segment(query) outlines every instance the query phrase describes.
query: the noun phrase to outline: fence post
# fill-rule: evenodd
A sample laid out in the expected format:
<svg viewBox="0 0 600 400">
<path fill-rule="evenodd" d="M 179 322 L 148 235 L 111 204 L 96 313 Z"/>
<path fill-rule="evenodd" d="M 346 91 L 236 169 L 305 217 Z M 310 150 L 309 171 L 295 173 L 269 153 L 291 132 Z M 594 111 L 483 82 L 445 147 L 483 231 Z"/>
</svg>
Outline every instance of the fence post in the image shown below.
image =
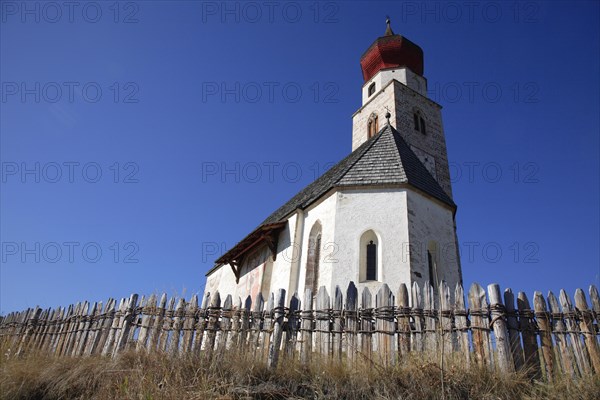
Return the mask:
<svg viewBox="0 0 600 400">
<path fill-rule="evenodd" d="M 395 353 L 393 342 L 395 332 L 394 307 L 393 309 L 394 299 L 388 285 L 384 283 L 380 288 L 376 296 L 376 307 L 375 312 L 377 335 L 377 351 L 384 365 L 388 366 L 394 364 L 395 360 Z"/>
<path fill-rule="evenodd" d="M 600 352 L 598 348 L 598 342 L 596 338 L 596 331 L 594 325 L 594 317 L 593 313 L 589 308 L 584 294 L 582 290 L 578 288 L 575 293 L 575 303 L 580 315 L 580 329 L 584 337 L 584 342 L 588 352 L 591 363 L 596 373 L 600 374 Z"/>
<path fill-rule="evenodd" d="M 149 329 L 152 324 L 152 320 L 154 315 L 156 311 L 156 295 L 152 294 L 146 302 L 142 309 L 143 315 L 139 334 L 138 339 L 136 346 L 137 350 L 145 349 L 147 344 Z"/>
<path fill-rule="evenodd" d="M 115 312 L 116 300 L 112 298 L 109 298 L 105 306 L 101 325 L 99 325 L 100 329 L 93 344 L 92 345 L 90 350 L 90 354 L 102 354 L 104 347 L 111 329 L 112 324 Z"/>
<path fill-rule="evenodd" d="M 262 325 L 263 315 L 264 301 L 262 293 L 258 293 L 255 300 L 254 307 L 252 314 L 252 320 L 250 328 L 250 335 L 249 346 L 251 350 L 251 356 L 257 357 L 260 353 L 259 351 L 260 333 Z"/>
<path fill-rule="evenodd" d="M 111 326 L 107 334 L 106 340 L 102 351 L 102 355 L 106 356 L 112 352 L 115 341 L 116 332 L 118 327 L 122 312 L 124 312 L 125 303 L 125 299 L 121 298 L 119 306 L 115 311 L 111 320 Z"/>
<path fill-rule="evenodd" d="M 358 324 L 358 316 L 357 312 L 358 298 L 358 291 L 353 281 L 351 281 L 348 286 L 346 294 L 345 320 L 346 326 L 346 354 L 349 365 L 353 365 L 356 360 L 356 356 L 358 348 L 357 338 Z"/>
<path fill-rule="evenodd" d="M 267 362 L 268 360 L 269 346 L 270 346 L 272 330 L 273 326 L 273 320 L 272 311 L 274 307 L 274 293 L 271 293 L 267 302 L 266 308 L 263 314 L 264 315 L 263 326 L 260 333 L 259 352 L 259 356 L 261 360 Z"/>
<path fill-rule="evenodd" d="M 279 289 L 277 297 L 276 305 L 273 309 L 273 333 L 271 342 L 269 347 L 268 362 L 268 367 L 275 369 L 278 363 L 279 353 L 281 346 L 283 332 L 283 328 L 285 312 L 285 301 L 286 291 L 283 289 Z"/>
<path fill-rule="evenodd" d="M 208 322 L 208 308 L 211 300 L 211 296 L 209 292 L 206 292 L 204 296 L 201 304 L 201 308 L 197 311 L 198 315 L 198 321 L 195 327 L 195 335 L 194 339 L 193 350 L 196 354 L 200 354 L 203 344 L 203 340 L 205 332 L 206 327 Z"/>
<path fill-rule="evenodd" d="M 286 328 L 285 350 L 285 354 L 287 358 L 292 359 L 294 358 L 295 349 L 296 347 L 299 323 L 298 313 L 300 309 L 300 300 L 297 293 L 294 293 L 290 300 L 290 303 Z"/>
<path fill-rule="evenodd" d="M 52 321 L 51 320 L 51 325 L 50 329 L 48 333 L 48 337 L 43 346 L 42 350 L 52 354 L 54 350 L 54 347 L 60 326 L 61 321 L 62 322 L 65 309 L 63 307 L 59 307 Z"/>
<path fill-rule="evenodd" d="M 519 313 L 519 321 L 522 334 L 526 370 L 531 380 L 532 379 L 539 379 L 541 372 L 541 368 L 538 353 L 538 348 L 536 335 L 536 331 L 533 319 L 534 315 L 531 309 L 529 301 L 525 293 L 523 292 L 518 292 L 517 302 Z"/>
<path fill-rule="evenodd" d="M 496 340 L 496 349 L 498 356 L 498 363 L 501 372 L 514 372 L 514 364 L 510 347 L 510 340 L 508 334 L 507 326 L 505 321 L 506 315 L 506 310 L 503 304 L 499 284 L 490 284 L 488 287 L 488 294 L 490 303 L 491 315 L 491 327 L 493 328 Z"/>
<path fill-rule="evenodd" d="M 236 349 L 236 351 L 241 351 L 240 344 L 240 338 L 242 312 L 242 306 L 241 299 L 238 295 L 236 303 L 232 312 L 232 317 L 230 339 L 230 348 Z"/>
<path fill-rule="evenodd" d="M 450 354 L 455 351 L 456 345 L 455 335 L 452 328 L 452 308 L 450 298 L 450 289 L 446 282 L 442 279 L 441 283 L 440 294 L 440 319 L 442 347 L 445 354 Z"/>
<path fill-rule="evenodd" d="M 233 302 L 231 294 L 228 294 L 223 304 L 221 316 L 220 328 L 216 338 L 217 348 L 217 353 L 219 357 L 223 356 L 225 352 L 227 347 L 227 343 L 229 339 L 231 327 L 231 320 L 232 314 Z"/>
<path fill-rule="evenodd" d="M 576 374 L 575 362 L 574 362 L 572 350 L 568 344 L 566 330 L 563 320 L 563 316 L 556 297 L 551 290 L 548 294 L 548 303 L 552 316 L 552 329 L 554 333 L 554 337 L 558 348 L 558 359 L 562 368 L 562 372 L 572 377 Z"/>
<path fill-rule="evenodd" d="M 593 285 L 590 285 L 589 290 L 590 297 L 592 305 L 592 310 L 595 318 L 598 323 L 600 324 L 600 296 L 597 287 Z"/>
<path fill-rule="evenodd" d="M 170 354 L 174 355 L 178 353 L 181 333 L 181 330 L 183 323 L 182 319 L 185 313 L 185 300 L 182 298 L 180 298 L 177 303 L 174 314 L 173 321 L 173 327 L 170 341 L 168 349 Z"/>
<path fill-rule="evenodd" d="M 136 317 L 136 311 L 138 296 L 137 294 L 132 294 L 127 302 L 127 306 L 121 320 L 120 327 L 121 325 L 120 333 L 113 353 L 113 357 L 116 356 L 117 352 L 122 350 L 126 348 L 128 344 L 127 341 L 129 337 L 130 329 L 132 329 L 133 322 Z"/>
<path fill-rule="evenodd" d="M 316 333 L 316 348 L 321 356 L 329 357 L 330 351 L 330 334 L 329 336 L 330 328 L 331 315 L 330 306 L 330 297 L 327 292 L 325 286 L 321 286 L 318 291 L 317 295 L 316 318 L 316 325 L 315 329 Z"/>
<path fill-rule="evenodd" d="M 473 346 L 476 358 L 481 365 L 489 366 L 493 363 L 490 357 L 489 340 L 489 327 L 487 307 L 487 303 L 485 299 L 485 292 L 479 284 L 473 283 L 470 288 L 468 297 L 469 297 L 470 314 L 472 319 L 471 324 L 473 339 Z"/>
<path fill-rule="evenodd" d="M 577 315 L 568 295 L 565 291 L 561 289 L 559 298 L 564 316 L 566 326 L 569 333 L 570 341 L 574 351 L 577 364 L 581 375 L 587 374 L 590 371 L 591 367 L 590 363 L 582 343 L 580 331 L 577 321 Z"/>
<path fill-rule="evenodd" d="M 517 313 L 515 309 L 515 298 L 511 288 L 507 288 L 504 292 L 504 299 L 507 318 L 507 322 L 510 344 L 511 352 L 516 371 L 518 371 L 522 369 L 524 365 L 523 356 L 523 350 L 521 345 L 521 341 L 517 317 Z"/>
<path fill-rule="evenodd" d="M 240 335 L 239 344 L 241 350 L 247 350 L 250 346 L 250 336 L 251 332 L 250 329 L 250 317 L 252 306 L 252 301 L 251 296 L 247 296 L 247 297 L 244 303 L 244 307 L 241 311 L 241 331 Z"/>
<path fill-rule="evenodd" d="M 301 314 L 302 321 L 301 322 L 301 364 L 307 364 L 310 358 L 312 350 L 312 342 L 313 320 L 313 298 L 311 288 L 306 288 L 304 298 L 304 309 Z"/>
<path fill-rule="evenodd" d="M 98 303 L 94 302 L 90 311 L 89 314 L 85 314 L 80 325 L 80 330 L 81 330 L 79 338 L 74 349 L 73 355 L 83 355 L 87 342 L 93 338 L 91 337 L 92 333 L 90 332 L 92 323 L 94 321 L 97 311 Z"/>
<path fill-rule="evenodd" d="M 221 312 L 220 304 L 221 305 L 220 295 L 218 291 L 213 295 L 211 297 L 211 303 L 208 311 L 208 315 L 207 338 L 205 350 L 207 359 L 211 359 L 214 350 L 216 337 L 217 332 L 219 328 L 219 319 Z"/>
<path fill-rule="evenodd" d="M 100 300 L 96 306 L 95 310 L 90 316 L 91 320 L 90 325 L 90 331 L 88 334 L 88 338 L 84 347 L 82 351 L 84 355 L 91 355 L 92 348 L 97 339 L 98 335 L 100 334 L 100 330 L 102 326 L 102 318 L 103 304 Z"/>
<path fill-rule="evenodd" d="M 373 318 L 372 297 L 369 290 L 366 286 L 362 291 L 361 300 L 361 308 L 359 312 L 361 328 L 360 337 L 360 346 L 362 355 L 368 359 L 366 360 L 372 361 L 372 330 Z"/>
<path fill-rule="evenodd" d="M 546 302 L 541 292 L 537 291 L 534 294 L 534 306 L 535 314 L 540 333 L 541 351 L 547 378 L 549 382 L 553 382 L 554 368 L 554 358 L 552 338 L 552 332 L 550 324 L 550 317 L 547 309 Z"/>
<path fill-rule="evenodd" d="M 432 355 L 436 354 L 438 345 L 436 315 L 434 296 L 434 290 L 428 281 L 424 283 L 423 312 L 425 323 L 425 351 Z"/>
<path fill-rule="evenodd" d="M 424 348 L 423 333 L 424 326 L 423 307 L 421 291 L 420 287 L 417 282 L 413 282 L 412 287 L 412 306 L 411 315 L 413 316 L 414 324 L 414 329 L 411 336 L 411 347 L 413 351 L 423 352 Z"/>
<path fill-rule="evenodd" d="M 410 335 L 411 331 L 410 326 L 410 316 L 409 297 L 408 290 L 405 284 L 401 282 L 396 299 L 397 305 L 396 315 L 398 323 L 397 341 L 398 353 L 399 358 L 406 358 L 410 350 Z"/>
<path fill-rule="evenodd" d="M 461 284 L 457 283 L 455 290 L 455 305 L 454 310 L 456 329 L 457 331 L 459 348 L 463 355 L 466 366 L 470 365 L 471 360 L 468 322 L 466 309 L 464 299 L 464 290 Z"/>
<path fill-rule="evenodd" d="M 344 328 L 342 316 L 343 304 L 343 296 L 340 287 L 336 285 L 332 316 L 333 320 L 332 338 L 333 346 L 333 356 L 335 360 L 341 361 L 342 357 L 342 335 Z"/>
</svg>

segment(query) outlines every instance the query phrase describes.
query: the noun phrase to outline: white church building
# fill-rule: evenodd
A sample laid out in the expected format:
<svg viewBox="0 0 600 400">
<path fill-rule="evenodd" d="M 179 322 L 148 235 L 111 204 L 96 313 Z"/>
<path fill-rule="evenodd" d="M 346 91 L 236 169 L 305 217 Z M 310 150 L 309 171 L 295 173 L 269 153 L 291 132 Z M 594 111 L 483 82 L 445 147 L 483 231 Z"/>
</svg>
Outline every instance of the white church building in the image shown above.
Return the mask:
<svg viewBox="0 0 600 400">
<path fill-rule="evenodd" d="M 338 284 L 343 292 L 352 280 L 361 292 L 364 286 L 376 291 L 386 282 L 394 292 L 402 282 L 408 285 L 429 281 L 435 288 L 443 279 L 452 287 L 462 281 L 455 222 L 456 205 L 453 201 L 445 139 L 441 114 L 441 106 L 427 97 L 427 81 L 423 75 L 423 52 L 421 48 L 402 36 L 393 33 L 388 19 L 384 36 L 377 38 L 360 59 L 364 82 L 362 89 L 362 105 L 353 115 L 352 152 L 274 212 L 236 245 L 221 256 L 207 274 L 206 291 L 212 293 L 218 290 L 222 298 L 230 293 L 234 299 L 250 296 L 254 299 L 260 292 L 265 298 L 282 287 L 289 295 L 296 292 L 302 295 L 310 287 L 315 295 L 319 286 L 325 286 L 330 294 Z"/>
</svg>

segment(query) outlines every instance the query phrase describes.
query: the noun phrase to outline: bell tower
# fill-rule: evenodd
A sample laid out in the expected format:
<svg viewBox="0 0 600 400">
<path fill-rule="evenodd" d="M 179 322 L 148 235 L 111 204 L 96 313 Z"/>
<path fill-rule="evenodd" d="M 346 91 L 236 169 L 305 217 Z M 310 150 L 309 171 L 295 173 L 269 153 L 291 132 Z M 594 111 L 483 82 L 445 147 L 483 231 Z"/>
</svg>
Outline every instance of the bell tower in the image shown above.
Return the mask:
<svg viewBox="0 0 600 400">
<path fill-rule="evenodd" d="M 375 134 L 386 124 L 385 114 L 389 111 L 391 115 L 390 123 L 401 135 L 428 170 L 448 195 L 452 197 L 448 160 L 441 114 L 441 106 L 427 97 L 427 81 L 424 75 L 424 61 L 423 50 L 416 44 L 404 37 L 393 32 L 388 17 L 384 35 L 376 39 L 361 57 L 360 61 L 364 82 L 362 89 L 362 105 L 353 115 L 353 128 L 352 147 L 353 151 Z"/>
</svg>

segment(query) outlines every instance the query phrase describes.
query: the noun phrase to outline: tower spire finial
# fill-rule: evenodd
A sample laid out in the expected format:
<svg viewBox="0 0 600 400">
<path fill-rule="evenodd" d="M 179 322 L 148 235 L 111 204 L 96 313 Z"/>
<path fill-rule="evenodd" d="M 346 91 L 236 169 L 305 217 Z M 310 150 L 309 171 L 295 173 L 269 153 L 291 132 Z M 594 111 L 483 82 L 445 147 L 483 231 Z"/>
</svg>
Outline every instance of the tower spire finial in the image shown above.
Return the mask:
<svg viewBox="0 0 600 400">
<path fill-rule="evenodd" d="M 391 27 L 391 21 L 389 16 L 386 16 L 386 27 L 385 36 L 390 36 L 394 35 L 394 34 Z"/>
</svg>

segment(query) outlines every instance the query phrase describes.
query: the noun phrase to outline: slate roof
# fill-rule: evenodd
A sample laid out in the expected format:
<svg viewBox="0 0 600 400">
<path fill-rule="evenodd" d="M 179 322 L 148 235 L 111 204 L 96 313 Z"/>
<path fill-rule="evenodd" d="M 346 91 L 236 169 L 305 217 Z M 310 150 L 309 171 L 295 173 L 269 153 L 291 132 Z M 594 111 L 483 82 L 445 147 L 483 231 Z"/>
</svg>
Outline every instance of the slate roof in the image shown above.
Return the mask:
<svg viewBox="0 0 600 400">
<path fill-rule="evenodd" d="M 308 206 L 334 187 L 386 184 L 409 184 L 451 206 L 456 207 L 455 203 L 445 192 L 412 150 L 396 129 L 387 124 L 381 131 L 306 187 L 261 223 L 261 225 L 280 221 L 299 208 L 304 208 Z"/>
<path fill-rule="evenodd" d="M 379 132 L 334 166 L 298 193 L 261 223 L 248 237 L 265 225 L 282 221 L 298 208 L 304 209 L 325 194 L 331 189 L 337 187 L 400 184 L 408 184 L 437 199 L 452 207 L 456 207 L 455 203 L 445 192 L 412 150 L 396 129 L 389 125 L 385 125 Z M 212 272 L 214 268 L 207 273 Z"/>
</svg>

